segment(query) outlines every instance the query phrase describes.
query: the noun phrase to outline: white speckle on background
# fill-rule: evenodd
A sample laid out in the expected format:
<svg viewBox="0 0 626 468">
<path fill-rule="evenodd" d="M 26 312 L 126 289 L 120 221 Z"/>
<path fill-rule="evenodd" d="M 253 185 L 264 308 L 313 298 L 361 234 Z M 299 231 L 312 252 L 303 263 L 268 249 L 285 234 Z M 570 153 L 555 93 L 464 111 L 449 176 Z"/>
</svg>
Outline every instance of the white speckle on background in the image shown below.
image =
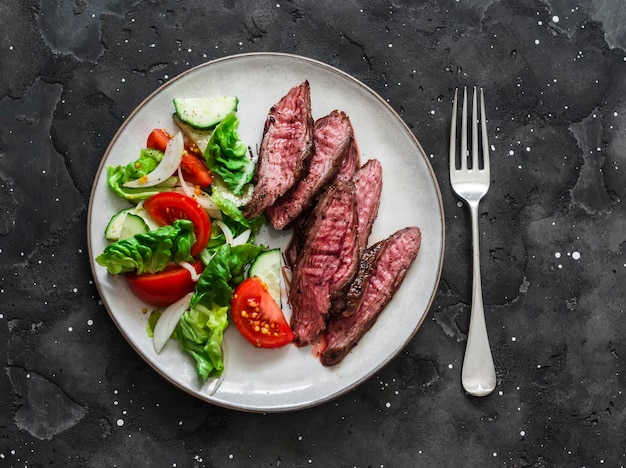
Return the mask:
<svg viewBox="0 0 626 468">
<path fill-rule="evenodd" d="M 552 17 L 552 21 L 555 23 L 558 23 L 560 19 L 559 18 L 559 17 L 555 15 Z"/>
<path fill-rule="evenodd" d="M 575 260 L 579 260 L 581 256 L 582 255 L 578 252 L 576 251 L 572 253 L 572 258 Z"/>
<path fill-rule="evenodd" d="M 116 423 L 118 427 L 120 427 L 124 425 L 124 420 L 122 419 L 118 419 Z"/>
</svg>

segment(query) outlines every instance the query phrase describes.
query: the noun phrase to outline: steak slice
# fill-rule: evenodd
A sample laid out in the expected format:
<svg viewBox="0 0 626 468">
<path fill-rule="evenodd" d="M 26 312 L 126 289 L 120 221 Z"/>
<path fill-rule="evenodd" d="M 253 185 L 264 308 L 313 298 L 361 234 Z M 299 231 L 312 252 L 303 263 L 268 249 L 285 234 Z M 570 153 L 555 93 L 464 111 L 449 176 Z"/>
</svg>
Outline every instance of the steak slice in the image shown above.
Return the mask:
<svg viewBox="0 0 626 468">
<path fill-rule="evenodd" d="M 350 180 L 356 171 L 361 165 L 361 156 L 358 144 L 353 132 L 352 130 L 353 138 L 350 147 L 335 177 L 335 181 L 345 181 Z"/>
<path fill-rule="evenodd" d="M 328 115 L 317 120 L 314 125 L 314 152 L 306 172 L 293 188 L 278 199 L 276 203 L 267 210 L 268 217 L 274 229 L 281 230 L 289 226 L 300 214 L 311 206 L 315 198 L 335 176 L 350 146 L 353 136 L 352 126 L 346 113 L 335 110 Z"/>
<path fill-rule="evenodd" d="M 298 256 L 302 248 L 303 243 L 306 238 L 306 228 L 310 213 L 307 212 L 294 221 L 292 234 L 288 244 L 286 247 L 284 254 L 286 265 L 293 268 L 297 262 Z"/>
<path fill-rule="evenodd" d="M 357 170 L 352 179 L 355 185 L 357 197 L 357 209 L 359 220 L 358 226 L 359 234 L 359 246 L 361 252 L 367 247 L 374 222 L 378 214 L 382 189 L 382 167 L 380 163 L 377 159 L 371 159 Z"/>
<path fill-rule="evenodd" d="M 340 362 L 374 324 L 403 281 L 410 266 L 419 252 L 421 241 L 421 230 L 416 227 L 409 227 L 398 231 L 386 239 L 369 248 L 373 256 L 373 262 L 366 265 L 357 275 L 358 281 L 353 282 L 354 287 L 360 289 L 360 296 L 356 290 L 355 295 L 359 299 L 352 301 L 351 306 L 354 310 L 351 314 L 332 317 L 328 322 L 324 334 L 324 343 L 321 347 L 320 358 L 323 365 L 331 366 Z"/>
<path fill-rule="evenodd" d="M 309 211 L 305 211 L 292 223 L 293 229 L 293 234 L 285 253 L 286 262 L 290 267 L 294 266 L 306 235 L 307 223 L 309 216 Z M 354 135 L 350 146 L 332 183 L 343 181 L 347 181 L 351 180 L 356 171 L 360 167 L 361 161 L 361 157 L 359 147 Z"/>
<path fill-rule="evenodd" d="M 368 161 L 356 171 L 352 179 L 355 186 L 357 201 L 359 252 L 362 262 L 374 222 L 378 214 L 382 189 L 382 166 L 378 160 L 374 159 Z M 335 295 L 331 307 L 331 315 L 346 314 L 351 313 L 347 308 L 348 295 L 346 295 L 349 286 Z"/>
<path fill-rule="evenodd" d="M 324 329 L 331 305 L 331 299 L 337 292 L 352 282 L 358 266 L 358 241 L 356 203 L 354 183 L 348 181 L 331 185 L 323 195 L 311 215 L 313 219 L 293 271 L 289 293 L 289 300 L 292 310 L 291 326 L 295 336 L 295 343 L 300 346 L 310 344 Z"/>
<path fill-rule="evenodd" d="M 255 172 L 255 187 L 251 200 L 244 206 L 242 213 L 247 218 L 252 218 L 260 215 L 280 197 L 290 189 L 302 175 L 313 152 L 313 121 L 311 109 L 310 87 L 307 80 L 300 85 L 293 88 L 270 109 L 264 127 L 263 135 L 259 151 L 259 158 Z"/>
</svg>

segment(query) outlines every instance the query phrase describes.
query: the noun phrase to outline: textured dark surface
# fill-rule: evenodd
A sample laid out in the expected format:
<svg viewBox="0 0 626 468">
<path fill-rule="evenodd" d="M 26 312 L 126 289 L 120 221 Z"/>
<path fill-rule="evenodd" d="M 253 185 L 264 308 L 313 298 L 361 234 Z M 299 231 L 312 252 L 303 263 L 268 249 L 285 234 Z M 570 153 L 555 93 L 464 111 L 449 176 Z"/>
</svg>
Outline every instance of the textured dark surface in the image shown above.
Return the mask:
<svg viewBox="0 0 626 468">
<path fill-rule="evenodd" d="M 4 371 L 0 373 L 0 466 L 343 466 L 347 467 L 434 466 L 623 466 L 626 462 L 625 398 L 626 212 L 623 202 L 626 192 L 626 10 L 621 0 L 427 1 L 277 1 L 26 0 L 0 2 L 0 345 Z M 223 56 L 254 51 L 280 51 L 308 56 L 336 66 L 372 87 L 398 111 L 422 143 L 438 176 L 445 204 L 447 242 L 443 274 L 436 300 L 422 328 L 398 357 L 361 387 L 324 406 L 287 414 L 247 414 L 219 408 L 192 398 L 159 377 L 135 354 L 113 324 L 98 297 L 89 268 L 86 236 L 87 208 L 93 177 L 111 137 L 137 104 L 161 84 L 193 66 Z M 450 191 L 447 173 L 447 136 L 453 88 L 474 83 L 485 87 L 492 157 L 492 188 L 481 206 L 484 297 L 499 385 L 491 396 L 477 400 L 464 394 L 459 380 L 468 322 L 470 256 L 467 213 Z"/>
</svg>

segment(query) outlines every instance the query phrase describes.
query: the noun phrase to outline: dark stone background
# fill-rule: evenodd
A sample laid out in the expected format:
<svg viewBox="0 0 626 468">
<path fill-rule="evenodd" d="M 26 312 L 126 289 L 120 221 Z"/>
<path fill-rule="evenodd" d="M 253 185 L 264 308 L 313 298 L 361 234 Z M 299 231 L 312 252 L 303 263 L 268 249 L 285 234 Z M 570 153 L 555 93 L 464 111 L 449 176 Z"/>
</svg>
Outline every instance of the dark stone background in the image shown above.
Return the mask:
<svg viewBox="0 0 626 468">
<path fill-rule="evenodd" d="M 394 1 L 114 0 L 1 0 L 0 7 L 0 347 L 5 364 L 0 376 L 0 466 L 337 466 L 354 467 L 427 466 L 623 466 L 626 460 L 625 351 L 626 220 L 623 199 L 626 193 L 626 10 L 621 0 L 466 0 Z M 335 401 L 315 408 L 286 414 L 248 414 L 212 406 L 183 393 L 157 375 L 131 350 L 100 303 L 89 266 L 86 237 L 87 205 L 95 172 L 111 137 L 137 104 L 164 82 L 195 65 L 227 55 L 258 51 L 291 52 L 323 61 L 355 76 L 383 96 L 403 117 L 430 156 L 442 190 L 447 222 L 445 264 L 437 297 L 424 325 L 400 356 L 363 385 Z M 485 87 L 492 157 L 492 188 L 480 207 L 484 297 L 498 380 L 496 392 L 481 400 L 464 394 L 460 374 L 468 324 L 470 249 L 467 213 L 450 191 L 447 173 L 447 141 L 453 88 L 476 84 Z"/>
</svg>

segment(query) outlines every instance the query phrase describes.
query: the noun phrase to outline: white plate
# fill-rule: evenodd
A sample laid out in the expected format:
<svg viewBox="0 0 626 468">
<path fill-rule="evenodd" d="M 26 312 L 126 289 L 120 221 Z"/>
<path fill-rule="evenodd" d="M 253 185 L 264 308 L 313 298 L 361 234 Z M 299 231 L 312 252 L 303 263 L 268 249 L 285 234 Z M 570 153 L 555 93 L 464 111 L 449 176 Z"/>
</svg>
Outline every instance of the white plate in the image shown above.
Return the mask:
<svg viewBox="0 0 626 468">
<path fill-rule="evenodd" d="M 88 220 L 89 253 L 96 285 L 109 313 L 123 335 L 144 360 L 169 381 L 185 391 L 213 404 L 246 411 L 273 412 L 305 408 L 328 401 L 354 388 L 395 357 L 413 336 L 424 319 L 435 295 L 442 267 L 444 239 L 444 218 L 440 192 L 432 169 L 420 144 L 394 110 L 380 97 L 361 82 L 330 66 L 310 59 L 284 54 L 260 53 L 227 57 L 198 66 L 169 81 L 140 104 L 115 135 L 100 164 L 91 195 Z M 171 339 L 158 356 L 146 331 L 147 314 L 141 312 L 146 306 L 131 293 L 123 279 L 111 276 L 93 260 L 107 246 L 103 232 L 110 217 L 128 204 L 111 193 L 106 182 L 106 165 L 126 164 L 136 158 L 150 131 L 156 127 L 175 128 L 171 120 L 173 98 L 182 96 L 235 95 L 239 97 L 240 137 L 253 148 L 258 148 L 267 112 L 289 89 L 305 80 L 310 81 L 313 117 L 318 118 L 335 109 L 344 110 L 351 119 L 364 161 L 377 157 L 382 164 L 384 177 L 380 210 L 370 240 L 375 242 L 406 226 L 417 225 L 422 229 L 422 247 L 403 284 L 374 326 L 341 363 L 333 367 L 324 367 L 312 354 L 310 347 L 300 348 L 290 345 L 278 350 L 258 350 L 244 341 L 232 325 L 225 334 L 226 368 L 220 386 L 211 381 L 202 385 L 196 375 L 192 358 L 180 350 L 177 342 Z M 269 241 L 278 246 L 285 245 L 290 233 L 271 233 Z"/>
</svg>

